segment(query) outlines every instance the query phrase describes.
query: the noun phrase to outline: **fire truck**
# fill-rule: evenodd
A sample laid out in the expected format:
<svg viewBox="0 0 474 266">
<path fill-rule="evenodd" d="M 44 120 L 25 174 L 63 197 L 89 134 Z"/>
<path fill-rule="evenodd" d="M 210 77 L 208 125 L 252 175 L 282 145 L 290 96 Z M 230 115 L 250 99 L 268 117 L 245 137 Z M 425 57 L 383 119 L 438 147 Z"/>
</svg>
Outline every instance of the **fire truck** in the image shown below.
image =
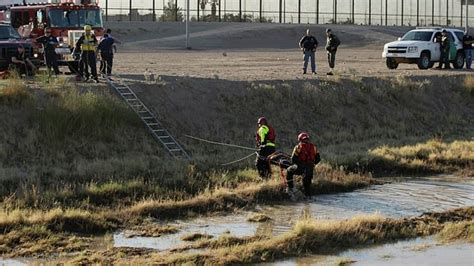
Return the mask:
<svg viewBox="0 0 474 266">
<path fill-rule="evenodd" d="M 104 32 L 102 17 L 102 12 L 98 4 L 97 0 L 42 0 L 47 2 L 33 2 L 38 0 L 15 0 L 22 3 L 16 3 L 9 1 L 11 5 L 3 10 L 0 10 L 0 20 L 11 24 L 16 29 L 23 38 L 32 39 L 34 51 L 38 58 L 43 59 L 43 50 L 41 44 L 36 44 L 35 39 L 44 35 L 45 28 L 50 28 L 52 31 L 52 35 L 58 39 L 59 45 L 56 49 L 59 65 L 68 66 L 72 73 L 77 71 L 79 56 L 79 51 L 74 51 L 75 44 L 84 32 L 83 28 L 85 24 L 91 26 L 95 35 L 100 39 Z"/>
</svg>

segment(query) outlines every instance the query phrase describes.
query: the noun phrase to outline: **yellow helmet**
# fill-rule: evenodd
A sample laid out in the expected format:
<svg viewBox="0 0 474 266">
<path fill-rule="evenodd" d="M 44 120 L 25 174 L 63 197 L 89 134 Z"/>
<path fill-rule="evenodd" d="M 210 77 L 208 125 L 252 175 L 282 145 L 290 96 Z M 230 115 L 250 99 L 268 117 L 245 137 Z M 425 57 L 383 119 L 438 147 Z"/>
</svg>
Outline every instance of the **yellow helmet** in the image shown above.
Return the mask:
<svg viewBox="0 0 474 266">
<path fill-rule="evenodd" d="M 91 31 L 92 29 L 93 28 L 89 25 L 85 25 L 84 27 L 84 31 Z"/>
</svg>

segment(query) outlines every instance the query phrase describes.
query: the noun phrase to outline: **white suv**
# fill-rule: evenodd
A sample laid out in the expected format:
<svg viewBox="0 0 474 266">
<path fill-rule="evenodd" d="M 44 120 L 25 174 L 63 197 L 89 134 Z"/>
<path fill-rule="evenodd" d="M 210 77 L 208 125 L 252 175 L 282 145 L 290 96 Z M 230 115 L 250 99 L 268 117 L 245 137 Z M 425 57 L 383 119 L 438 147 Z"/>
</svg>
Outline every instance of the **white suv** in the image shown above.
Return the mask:
<svg viewBox="0 0 474 266">
<path fill-rule="evenodd" d="M 425 69 L 432 68 L 435 62 L 439 62 L 441 54 L 439 43 L 435 42 L 435 36 L 443 31 L 443 28 L 435 27 L 430 28 L 418 28 L 407 33 L 396 41 L 385 44 L 382 57 L 386 59 L 386 64 L 389 69 L 396 69 L 400 63 L 407 63 L 412 64 L 416 63 L 420 69 Z M 461 69 L 464 64 L 464 57 L 462 41 L 464 33 L 460 30 L 454 29 L 446 29 L 447 32 L 450 39 L 450 61 L 456 69 Z"/>
</svg>

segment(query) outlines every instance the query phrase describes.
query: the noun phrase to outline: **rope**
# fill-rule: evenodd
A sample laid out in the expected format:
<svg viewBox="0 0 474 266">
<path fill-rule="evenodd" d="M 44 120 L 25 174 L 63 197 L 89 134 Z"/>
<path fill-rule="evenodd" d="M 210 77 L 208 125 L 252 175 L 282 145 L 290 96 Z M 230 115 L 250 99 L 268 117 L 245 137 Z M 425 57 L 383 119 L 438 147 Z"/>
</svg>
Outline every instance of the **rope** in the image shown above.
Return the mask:
<svg viewBox="0 0 474 266">
<path fill-rule="evenodd" d="M 222 166 L 226 166 L 236 163 L 240 162 L 249 158 L 253 156 L 254 156 L 255 152 L 252 153 L 242 158 L 228 163 L 222 164 L 220 165 Z"/>
<path fill-rule="evenodd" d="M 255 151 L 255 148 L 253 148 L 242 146 L 237 145 L 233 144 L 230 144 L 219 142 L 208 140 L 207 140 L 200 138 L 188 135 L 184 135 L 185 137 L 203 142 L 211 144 L 219 145 L 224 146 L 249 150 Z M 253 152 L 252 155 L 254 154 Z M 250 157 L 249 155 L 248 157 Z"/>
</svg>

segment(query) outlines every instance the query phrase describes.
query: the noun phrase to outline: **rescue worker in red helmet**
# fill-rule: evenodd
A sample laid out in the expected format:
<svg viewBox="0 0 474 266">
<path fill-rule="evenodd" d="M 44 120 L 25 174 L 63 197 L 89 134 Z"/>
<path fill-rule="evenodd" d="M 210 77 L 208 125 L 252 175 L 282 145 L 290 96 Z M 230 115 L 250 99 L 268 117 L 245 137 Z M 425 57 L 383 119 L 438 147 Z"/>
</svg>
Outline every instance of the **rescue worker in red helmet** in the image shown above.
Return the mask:
<svg viewBox="0 0 474 266">
<path fill-rule="evenodd" d="M 270 173 L 270 165 L 267 159 L 268 156 L 275 152 L 275 140 L 276 136 L 275 131 L 269 124 L 265 117 L 260 117 L 257 122 L 258 128 L 256 134 L 256 145 L 257 149 L 256 166 L 259 176 L 263 178 L 269 177 Z"/>
<path fill-rule="evenodd" d="M 310 142 L 310 138 L 308 133 L 303 132 L 298 135 L 298 139 L 299 143 L 295 147 L 292 154 L 291 158 L 292 164 L 287 170 L 287 184 L 288 186 L 287 191 L 290 196 L 292 196 L 296 190 L 295 190 L 293 181 L 294 175 L 303 175 L 303 185 L 304 193 L 308 198 L 311 194 L 311 186 L 314 166 L 320 162 L 320 156 L 319 152 L 317 148 L 314 144 Z"/>
</svg>

